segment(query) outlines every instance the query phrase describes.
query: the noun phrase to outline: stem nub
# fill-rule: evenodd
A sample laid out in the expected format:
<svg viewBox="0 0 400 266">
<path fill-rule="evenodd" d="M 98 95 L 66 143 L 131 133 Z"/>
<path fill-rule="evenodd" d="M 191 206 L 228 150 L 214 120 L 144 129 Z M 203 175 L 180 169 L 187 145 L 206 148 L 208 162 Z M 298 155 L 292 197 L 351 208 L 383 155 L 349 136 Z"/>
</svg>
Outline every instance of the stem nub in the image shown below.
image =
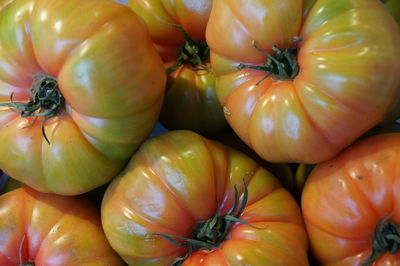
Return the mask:
<svg viewBox="0 0 400 266">
<path fill-rule="evenodd" d="M 400 226 L 394 222 L 389 220 L 389 216 L 385 216 L 380 219 L 375 227 L 373 235 L 373 241 L 371 253 L 363 265 L 366 266 L 372 265 L 374 261 L 381 257 L 385 252 L 389 252 L 391 254 L 395 254 L 400 251 Z"/>
<path fill-rule="evenodd" d="M 256 85 L 260 84 L 264 80 L 269 77 L 272 76 L 280 80 L 293 80 L 297 76 L 299 72 L 299 68 L 297 62 L 298 47 L 298 43 L 301 41 L 301 37 L 293 37 L 293 47 L 287 48 L 283 50 L 275 46 L 272 47 L 273 55 L 262 49 L 257 46 L 254 39 L 252 43 L 253 47 L 268 57 L 267 61 L 261 66 L 250 65 L 240 64 L 236 67 L 240 70 L 245 68 L 258 70 L 267 73 L 264 77 L 256 83 Z"/>
<path fill-rule="evenodd" d="M 210 69 L 202 63 L 209 58 L 209 47 L 205 41 L 197 42 L 192 39 L 181 25 L 174 24 L 170 24 L 170 25 L 179 29 L 182 33 L 185 38 L 185 43 L 181 49 L 181 51 L 176 63 L 170 67 L 166 70 L 168 74 L 173 72 L 181 66 L 187 64 L 191 65 L 192 70 L 196 71 L 199 70 L 206 70 Z"/>
<path fill-rule="evenodd" d="M 240 202 L 238 190 L 236 184 L 234 187 L 234 205 L 231 211 L 225 215 L 216 215 L 209 219 L 196 224 L 192 232 L 192 238 L 186 238 L 179 236 L 154 233 L 152 235 L 163 237 L 171 243 L 177 246 L 188 246 L 188 252 L 182 257 L 176 258 L 172 265 L 181 265 L 188 256 L 194 251 L 200 249 L 212 249 L 218 247 L 226 238 L 233 223 L 241 223 L 256 229 L 263 229 L 254 226 L 240 219 L 241 216 L 246 206 L 248 198 L 248 191 L 245 179 L 243 179 L 244 189 L 242 202 Z"/>
<path fill-rule="evenodd" d="M 7 106 L 12 111 L 18 113 L 23 117 L 33 117 L 35 118 L 31 126 L 35 123 L 38 117 L 43 117 L 41 123 L 41 127 L 43 136 L 48 144 L 50 143 L 45 133 L 44 128 L 44 123 L 51 118 L 56 117 L 59 113 L 59 112 L 65 108 L 65 101 L 63 96 L 59 90 L 57 80 L 49 75 L 41 72 L 37 74 L 33 77 L 33 84 L 30 90 L 31 95 L 29 102 L 14 102 L 12 98 L 13 98 L 13 94 L 10 95 L 10 102 L 2 104 L 0 106 Z"/>
</svg>

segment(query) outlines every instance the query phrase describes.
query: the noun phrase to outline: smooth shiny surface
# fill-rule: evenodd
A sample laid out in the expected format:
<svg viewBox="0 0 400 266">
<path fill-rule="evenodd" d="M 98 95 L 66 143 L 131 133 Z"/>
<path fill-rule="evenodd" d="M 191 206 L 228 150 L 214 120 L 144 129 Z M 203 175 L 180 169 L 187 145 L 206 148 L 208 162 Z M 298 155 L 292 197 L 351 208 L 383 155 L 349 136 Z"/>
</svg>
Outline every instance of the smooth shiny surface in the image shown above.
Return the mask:
<svg viewBox="0 0 400 266">
<path fill-rule="evenodd" d="M 400 142 L 400 134 L 394 133 L 370 137 L 351 146 L 334 159 L 318 165 L 307 179 L 302 196 L 302 209 L 313 253 L 318 258 L 322 265 L 362 265 L 370 253 L 371 247 L 371 237 L 375 226 L 379 219 L 386 215 L 390 215 L 389 219 L 400 225 L 400 180 L 399 176 Z M 387 253 L 380 258 L 374 265 L 398 265 L 400 258 L 400 254 L 391 255 Z"/>
<path fill-rule="evenodd" d="M 176 60 L 176 54 L 180 46 L 184 44 L 185 40 L 180 30 L 168 24 L 174 24 L 181 25 L 195 41 L 201 41 L 205 39 L 205 32 L 212 4 L 212 0 L 128 0 L 128 6 L 138 14 L 144 20 L 148 27 L 151 37 L 165 61 Z"/>
<path fill-rule="evenodd" d="M 97 209 L 84 199 L 79 197 L 67 197 L 41 193 L 28 188 L 20 188 L 0 196 L 0 265 L 7 266 L 22 265 L 29 262 L 33 262 L 38 265 L 124 265 L 122 260 L 112 249 L 106 239 L 102 230 Z"/>
<path fill-rule="evenodd" d="M 176 129 L 186 129 L 191 130 L 203 135 L 214 135 L 224 130 L 227 126 L 222 107 L 217 99 L 216 90 L 216 81 L 214 71 L 193 70 L 191 64 L 185 64 L 168 75 L 166 90 L 166 94 L 161 113 L 160 121 L 167 128 L 171 130 Z M 205 32 L 213 0 L 180 0 L 176 1 L 168 0 L 157 0 L 153 1 L 143 0 L 128 0 L 128 6 L 146 21 L 152 39 L 158 51 L 164 60 L 166 69 L 176 63 L 185 42 L 182 32 L 169 24 L 176 24 L 182 26 L 193 40 L 198 41 L 205 41 Z M 210 67 L 209 62 L 209 58 L 202 63 Z"/>
<path fill-rule="evenodd" d="M 212 250 L 201 250 L 194 252 L 182 265 L 263 265 L 267 262 L 274 265 L 308 265 L 307 256 L 308 245 L 300 211 L 295 201 L 273 176 L 256 164 L 252 159 L 217 142 L 211 141 L 189 131 L 172 131 L 145 142 L 134 156 L 124 172 L 111 183 L 102 202 L 102 222 L 105 233 L 112 246 L 129 265 L 169 265 L 176 257 L 184 255 L 186 247 L 176 247 L 161 237 L 151 236 L 151 232 L 189 237 L 196 221 L 203 221 L 214 216 L 228 213 L 234 205 L 234 186 L 236 183 L 240 196 L 243 192 L 243 177 L 248 185 L 249 195 L 248 203 L 241 218 L 245 221 L 264 229 L 254 229 L 248 226 L 235 224 L 226 239 L 219 247 Z"/>
<path fill-rule="evenodd" d="M 5 6 L 9 4 L 9 3 L 13 1 L 14 0 L 0 0 L 0 10 Z"/>
<path fill-rule="evenodd" d="M 259 0 L 243 1 L 221 0 L 214 1 L 206 34 L 206 38 L 211 50 L 211 64 L 217 76 L 217 95 L 224 108 L 227 121 L 239 136 L 263 158 L 273 162 L 290 162 L 317 163 L 331 158 L 351 143 L 363 133 L 384 119 L 392 106 L 400 96 L 400 62 L 398 58 L 400 51 L 400 34 L 398 26 L 382 3 L 372 0 L 317 0 L 309 11 L 303 10 L 303 4 L 306 9 L 310 7 L 313 1 L 263 1 Z M 271 77 L 256 85 L 266 73 L 250 69 L 237 70 L 236 66 L 240 63 L 255 65 L 262 65 L 266 60 L 266 56 L 252 46 L 253 39 L 259 48 L 270 52 L 273 45 L 285 48 L 291 45 L 291 39 L 296 36 L 301 37 L 298 56 L 299 74 L 293 81 L 281 80 L 277 77 Z M 301 18 L 306 11 L 306 18 Z"/>
<path fill-rule="evenodd" d="M 11 93 L 14 101 L 29 101 L 29 89 L 32 85 L 32 76 L 39 72 L 45 72 L 56 78 L 67 105 L 64 111 L 44 124 L 44 129 L 51 144 L 47 144 L 41 133 L 41 117 L 33 124 L 33 118 L 23 118 L 6 107 L 0 107 L 0 168 L 14 178 L 40 191 L 69 195 L 84 193 L 108 181 L 118 173 L 139 145 L 149 135 L 157 120 L 163 99 L 166 79 L 162 61 L 153 46 L 144 23 L 126 7 L 114 2 L 102 0 L 98 1 L 26 0 L 15 0 L 0 11 L 0 103 L 9 102 Z"/>
</svg>

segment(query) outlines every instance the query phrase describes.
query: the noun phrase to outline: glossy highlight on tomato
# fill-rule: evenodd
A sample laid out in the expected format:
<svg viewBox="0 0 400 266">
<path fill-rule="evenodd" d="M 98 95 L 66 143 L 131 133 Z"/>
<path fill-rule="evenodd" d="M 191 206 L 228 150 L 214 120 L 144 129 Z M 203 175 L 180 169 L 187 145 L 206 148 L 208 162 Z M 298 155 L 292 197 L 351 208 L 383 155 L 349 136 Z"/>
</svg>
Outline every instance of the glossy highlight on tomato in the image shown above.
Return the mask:
<svg viewBox="0 0 400 266">
<path fill-rule="evenodd" d="M 120 257 L 113 251 L 104 235 L 97 210 L 84 199 L 80 197 L 70 197 L 41 193 L 27 187 L 17 189 L 0 196 L 0 265 L 4 266 L 27 265 L 111 265 L 124 265 Z"/>
<path fill-rule="evenodd" d="M 188 246 L 175 246 L 162 237 L 151 234 L 175 235 L 188 238 L 192 237 L 199 223 L 214 217 L 220 217 L 232 211 L 235 200 L 235 186 L 238 192 L 238 200 L 243 201 L 245 197 L 245 183 L 248 191 L 248 199 L 243 213 L 239 218 L 251 225 L 233 223 L 222 243 L 194 251 L 183 261 L 183 265 L 308 265 L 307 256 L 308 245 L 300 211 L 295 201 L 271 174 L 259 166 L 250 158 L 218 142 L 209 140 L 189 131 L 171 131 L 145 142 L 134 156 L 127 167 L 111 184 L 108 188 L 102 202 L 102 222 L 105 233 L 111 245 L 129 265 L 170 265 L 177 257 L 183 257 L 188 250 Z"/>
<path fill-rule="evenodd" d="M 350 144 L 362 134 L 385 118 L 394 103 L 400 97 L 400 62 L 398 58 L 400 51 L 400 34 L 398 26 L 383 4 L 375 0 L 319 0 L 314 3 L 305 18 L 303 8 L 311 5 L 312 1 L 287 0 L 277 1 L 243 0 L 221 0 L 214 1 L 205 37 L 211 49 L 211 65 L 217 76 L 217 95 L 225 110 L 225 117 L 238 136 L 266 160 L 274 162 L 298 162 L 312 164 L 330 159 Z"/>
<path fill-rule="evenodd" d="M 166 79 L 162 61 L 153 46 L 144 23 L 126 7 L 112 1 L 100 0 L 71 1 L 53 0 L 13 0 L 0 10 L 0 168 L 12 177 L 40 191 L 69 195 L 84 193 L 107 182 L 117 174 L 140 144 L 150 133 L 157 120 L 162 104 Z"/>
<path fill-rule="evenodd" d="M 365 139 L 350 146 L 335 158 L 321 164 L 314 168 L 306 182 L 302 196 L 302 209 L 313 253 L 322 265 L 363 265 L 371 254 L 372 246 L 382 247 L 382 243 L 387 243 L 383 253 L 368 265 L 397 265 L 400 260 L 400 253 L 394 241 L 397 236 L 397 246 L 398 248 L 400 241 L 400 179 L 399 172 L 400 150 L 400 133 L 395 133 L 376 135 Z M 379 229 L 391 227 L 395 223 L 398 227 L 396 236 L 396 230 L 390 230 L 389 234 L 380 232 L 379 239 L 385 239 L 373 244 L 374 239 L 378 239 L 374 235 L 375 228 Z M 378 225 L 383 222 L 382 228 Z"/>
<path fill-rule="evenodd" d="M 205 32 L 213 0 L 157 0 L 153 1 L 141 0 L 128 0 L 128 6 L 140 16 L 141 16 L 147 25 L 153 42 L 164 61 L 168 74 L 165 100 L 161 111 L 160 120 L 163 125 L 170 130 L 177 129 L 188 129 L 204 135 L 216 135 L 227 127 L 222 108 L 217 98 L 216 91 L 216 79 L 209 63 L 209 51 L 205 41 Z M 185 37 L 182 31 L 183 29 L 189 37 Z M 175 26 L 182 26 L 181 30 Z"/>
</svg>

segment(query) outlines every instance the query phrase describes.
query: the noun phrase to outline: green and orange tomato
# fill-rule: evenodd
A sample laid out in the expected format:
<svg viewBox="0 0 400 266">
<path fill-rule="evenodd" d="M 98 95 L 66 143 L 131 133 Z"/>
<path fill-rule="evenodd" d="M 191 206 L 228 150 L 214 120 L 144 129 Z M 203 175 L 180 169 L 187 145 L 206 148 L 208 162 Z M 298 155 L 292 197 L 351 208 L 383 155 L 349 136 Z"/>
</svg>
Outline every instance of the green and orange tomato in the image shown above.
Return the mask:
<svg viewBox="0 0 400 266">
<path fill-rule="evenodd" d="M 168 75 L 165 98 L 160 117 L 161 122 L 167 129 L 188 129 L 206 135 L 215 135 L 224 130 L 227 126 L 224 116 L 222 107 L 218 101 L 215 89 L 216 85 L 216 79 L 209 63 L 209 50 L 205 40 L 205 32 L 213 0 L 187 0 L 183 1 L 159 0 L 152 1 L 140 0 L 128 0 L 128 6 L 144 19 L 147 25 L 154 44 L 164 60 Z M 186 38 L 182 31 L 186 31 Z"/>
<path fill-rule="evenodd" d="M 0 10 L 0 168 L 14 178 L 40 191 L 69 195 L 84 193 L 105 183 L 118 174 L 140 144 L 149 134 L 157 121 L 163 100 L 166 77 L 162 61 L 153 46 L 145 25 L 129 8 L 107 0 L 66 1 L 60 0 L 15 0 Z"/>
<path fill-rule="evenodd" d="M 217 95 L 225 111 L 225 116 L 231 126 L 242 140 L 266 160 L 273 162 L 298 162 L 312 164 L 332 158 L 366 131 L 383 120 L 396 100 L 400 97 L 400 62 L 398 58 L 400 51 L 400 34 L 398 26 L 382 4 L 375 0 L 320 0 L 315 2 L 305 18 L 303 18 L 304 1 L 293 0 L 275 1 L 243 0 L 214 0 L 205 38 L 211 49 L 211 64 L 217 76 Z"/>
<path fill-rule="evenodd" d="M 218 142 L 208 140 L 190 131 L 172 131 L 145 142 L 134 156 L 127 167 L 111 184 L 107 190 L 102 203 L 102 222 L 105 233 L 111 245 L 129 265 L 168 265 L 180 258 L 184 265 L 308 265 L 307 256 L 308 245 L 301 214 L 296 202 L 271 174 L 259 166 L 250 158 Z M 200 247 L 193 244 L 193 251 L 182 259 L 188 251 L 188 245 L 174 245 L 163 237 L 155 234 L 173 235 L 179 237 L 194 238 L 208 245 Z M 228 221 L 227 214 L 236 216 L 244 222 Z"/>
</svg>

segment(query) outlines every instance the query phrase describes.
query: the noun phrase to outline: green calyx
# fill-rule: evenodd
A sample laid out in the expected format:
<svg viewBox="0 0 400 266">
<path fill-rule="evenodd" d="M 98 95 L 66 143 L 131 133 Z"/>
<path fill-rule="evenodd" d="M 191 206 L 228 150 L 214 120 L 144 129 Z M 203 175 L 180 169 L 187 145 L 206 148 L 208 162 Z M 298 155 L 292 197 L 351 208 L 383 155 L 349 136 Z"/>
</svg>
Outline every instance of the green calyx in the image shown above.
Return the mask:
<svg viewBox="0 0 400 266">
<path fill-rule="evenodd" d="M 289 48 L 283 50 L 276 46 L 272 46 L 273 55 L 262 49 L 257 46 L 254 39 L 252 43 L 253 47 L 268 57 L 267 61 L 261 66 L 250 65 L 240 64 L 236 67 L 240 70 L 247 68 L 265 72 L 266 74 L 256 85 L 260 84 L 262 81 L 271 76 L 277 79 L 282 80 L 293 80 L 297 76 L 299 72 L 299 68 L 297 63 L 298 45 L 300 41 L 300 37 L 293 37 L 293 46 Z"/>
<path fill-rule="evenodd" d="M 367 266 L 371 265 L 385 253 L 387 252 L 391 254 L 395 254 L 400 251 L 400 226 L 395 223 L 395 222 L 388 220 L 389 216 L 386 216 L 380 219 L 375 227 L 373 235 L 373 240 L 372 249 L 371 253 L 363 265 Z"/>
<path fill-rule="evenodd" d="M 41 124 L 42 132 L 43 136 L 48 144 L 50 143 L 45 133 L 44 128 L 44 123 L 51 118 L 56 117 L 65 107 L 65 100 L 58 87 L 58 84 L 56 79 L 44 73 L 37 73 L 33 78 L 33 85 L 30 91 L 31 94 L 29 102 L 14 102 L 12 98 L 14 94 L 11 94 L 10 98 L 10 102 L 2 104 L 0 106 L 7 106 L 12 111 L 18 113 L 23 117 L 33 117 L 35 118 L 32 124 L 33 125 L 38 117 L 43 117 Z"/>
<path fill-rule="evenodd" d="M 256 229 L 263 229 L 254 226 L 240 219 L 241 216 L 246 206 L 248 198 L 248 191 L 246 183 L 243 178 L 244 188 L 242 202 L 240 203 L 239 195 L 236 184 L 234 187 L 235 195 L 234 207 L 227 215 L 216 215 L 208 220 L 197 223 L 192 232 L 192 238 L 187 238 L 179 236 L 154 233 L 150 235 L 163 237 L 176 246 L 188 246 L 188 252 L 182 257 L 176 258 L 172 265 L 181 265 L 188 256 L 196 250 L 203 249 L 211 250 L 218 247 L 226 238 L 233 223 L 241 223 Z"/>
<path fill-rule="evenodd" d="M 203 41 L 199 42 L 194 41 L 188 34 L 184 28 L 180 25 L 174 24 L 170 24 L 170 25 L 179 29 L 182 33 L 185 38 L 185 43 L 182 48 L 176 63 L 170 67 L 166 70 L 168 74 L 171 73 L 183 65 L 187 64 L 191 66 L 192 70 L 206 70 L 210 69 L 202 63 L 209 58 L 209 48 L 206 42 Z"/>
</svg>

